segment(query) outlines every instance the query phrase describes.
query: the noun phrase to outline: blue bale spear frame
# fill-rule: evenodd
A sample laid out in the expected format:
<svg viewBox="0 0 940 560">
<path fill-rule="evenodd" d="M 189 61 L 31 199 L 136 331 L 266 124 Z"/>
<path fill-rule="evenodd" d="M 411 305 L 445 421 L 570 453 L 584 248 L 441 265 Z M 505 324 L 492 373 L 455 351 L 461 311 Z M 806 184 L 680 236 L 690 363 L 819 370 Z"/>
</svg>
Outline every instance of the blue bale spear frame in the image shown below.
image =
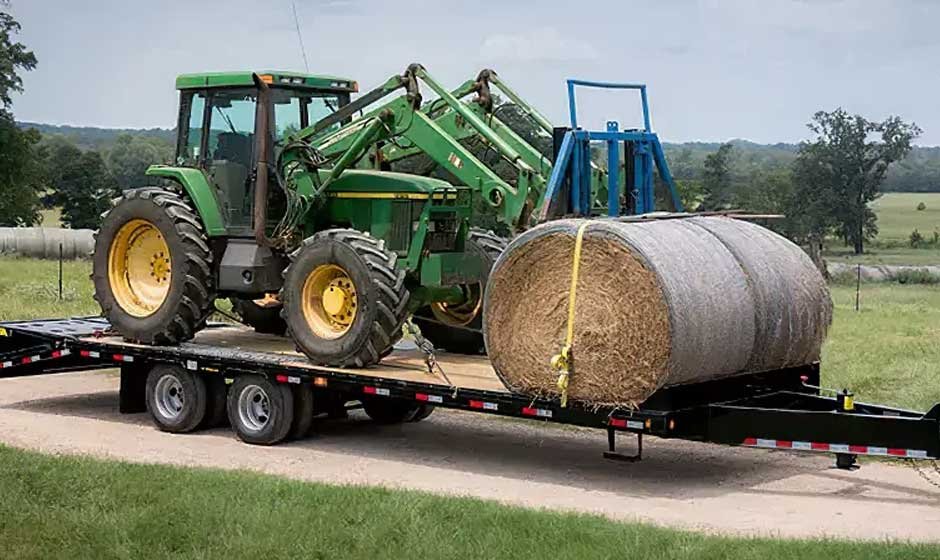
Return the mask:
<svg viewBox="0 0 940 560">
<path fill-rule="evenodd" d="M 590 142 L 595 141 L 605 142 L 608 153 L 608 187 L 607 216 L 621 216 L 620 200 L 621 184 L 619 143 L 632 143 L 633 170 L 633 184 L 629 186 L 628 195 L 635 199 L 634 213 L 639 214 L 655 211 L 654 184 L 654 166 L 668 190 L 676 211 L 681 212 L 683 208 L 665 158 L 661 144 L 656 133 L 651 130 L 646 84 L 615 83 L 568 79 L 567 84 L 570 126 L 563 139 L 547 186 L 542 205 L 542 219 L 546 218 L 551 201 L 557 197 L 565 180 L 570 178 L 571 184 L 569 207 L 573 215 L 590 215 L 592 208 Z M 591 131 L 579 129 L 575 90 L 578 86 L 605 89 L 639 90 L 641 98 L 644 126 L 643 130 L 634 129 L 621 131 L 616 121 L 608 121 L 605 131 Z"/>
</svg>

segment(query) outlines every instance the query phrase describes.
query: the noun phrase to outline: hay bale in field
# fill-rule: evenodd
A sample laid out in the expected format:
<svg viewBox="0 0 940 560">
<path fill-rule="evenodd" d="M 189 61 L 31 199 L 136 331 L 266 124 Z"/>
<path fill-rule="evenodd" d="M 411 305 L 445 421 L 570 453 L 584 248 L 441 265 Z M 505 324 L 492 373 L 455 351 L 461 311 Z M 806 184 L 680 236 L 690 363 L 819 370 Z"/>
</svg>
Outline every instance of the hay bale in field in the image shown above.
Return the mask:
<svg viewBox="0 0 940 560">
<path fill-rule="evenodd" d="M 61 245 L 63 259 L 71 259 L 88 258 L 94 249 L 94 231 L 85 229 L 45 228 L 39 227 L 5 227 L 0 229 L 0 254 L 12 254 L 43 259 L 58 259 Z"/>
<path fill-rule="evenodd" d="M 569 398 L 602 405 L 636 406 L 661 387 L 815 362 L 831 318 L 831 303 L 825 281 L 802 250 L 784 238 L 751 223 L 716 217 L 638 222 L 594 220 L 585 231 L 575 309 L 574 370 L 569 387 Z M 534 228 L 515 239 L 496 263 L 488 283 L 484 312 L 485 342 L 494 367 L 507 386 L 518 392 L 548 396 L 557 394 L 557 374 L 548 363 L 564 342 L 575 235 L 583 220 L 561 220 Z"/>
</svg>

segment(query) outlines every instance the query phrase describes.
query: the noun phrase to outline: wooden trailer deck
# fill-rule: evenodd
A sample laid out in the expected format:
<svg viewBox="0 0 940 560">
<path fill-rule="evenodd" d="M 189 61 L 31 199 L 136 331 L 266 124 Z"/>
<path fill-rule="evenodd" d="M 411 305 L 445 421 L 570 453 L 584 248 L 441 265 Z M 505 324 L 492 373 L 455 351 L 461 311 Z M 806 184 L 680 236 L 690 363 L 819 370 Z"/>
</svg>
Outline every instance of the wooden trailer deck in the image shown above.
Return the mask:
<svg viewBox="0 0 940 560">
<path fill-rule="evenodd" d="M 500 380 L 485 356 L 468 356 L 440 352 L 434 354 L 449 383 L 439 371 L 428 372 L 424 354 L 407 340 L 399 343 L 393 353 L 383 359 L 377 366 L 361 369 L 328 368 L 311 364 L 304 355 L 296 351 L 293 342 L 285 337 L 261 334 L 243 326 L 218 326 L 200 331 L 193 340 L 175 347 L 159 347 L 169 349 L 176 348 L 184 355 L 211 359 L 220 357 L 237 358 L 247 361 L 327 372 L 339 372 L 371 378 L 388 379 L 497 392 L 509 392 Z M 128 342 L 117 336 L 87 337 L 81 339 L 90 343 L 105 343 L 113 347 L 142 348 L 154 348 Z"/>
</svg>

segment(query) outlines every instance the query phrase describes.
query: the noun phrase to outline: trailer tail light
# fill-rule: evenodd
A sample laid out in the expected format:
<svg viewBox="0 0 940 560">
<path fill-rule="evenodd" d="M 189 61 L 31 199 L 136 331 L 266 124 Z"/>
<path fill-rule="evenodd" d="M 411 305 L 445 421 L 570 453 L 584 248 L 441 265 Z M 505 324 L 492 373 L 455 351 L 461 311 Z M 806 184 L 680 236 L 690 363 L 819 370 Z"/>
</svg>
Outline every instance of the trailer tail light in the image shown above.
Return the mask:
<svg viewBox="0 0 940 560">
<path fill-rule="evenodd" d="M 524 407 L 520 410 L 523 415 L 530 416 L 548 418 L 552 418 L 552 411 L 547 409 L 534 408 L 530 407 Z"/>
<path fill-rule="evenodd" d="M 470 400 L 468 404 L 471 408 L 483 410 L 489 410 L 494 411 L 498 410 L 498 403 L 496 403 L 478 400 Z"/>
</svg>

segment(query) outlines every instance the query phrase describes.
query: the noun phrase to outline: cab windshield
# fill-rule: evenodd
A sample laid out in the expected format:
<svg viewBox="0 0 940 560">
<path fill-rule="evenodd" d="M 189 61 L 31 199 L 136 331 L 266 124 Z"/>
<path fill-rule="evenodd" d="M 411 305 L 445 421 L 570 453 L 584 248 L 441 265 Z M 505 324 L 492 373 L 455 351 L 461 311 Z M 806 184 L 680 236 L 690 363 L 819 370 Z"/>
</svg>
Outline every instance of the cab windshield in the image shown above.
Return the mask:
<svg viewBox="0 0 940 560">
<path fill-rule="evenodd" d="M 275 145 L 283 144 L 287 136 L 304 128 L 331 114 L 348 102 L 349 94 L 310 92 L 279 88 L 271 88 L 271 97 L 274 110 L 274 127 Z M 333 127 L 341 126 L 338 124 Z"/>
</svg>

